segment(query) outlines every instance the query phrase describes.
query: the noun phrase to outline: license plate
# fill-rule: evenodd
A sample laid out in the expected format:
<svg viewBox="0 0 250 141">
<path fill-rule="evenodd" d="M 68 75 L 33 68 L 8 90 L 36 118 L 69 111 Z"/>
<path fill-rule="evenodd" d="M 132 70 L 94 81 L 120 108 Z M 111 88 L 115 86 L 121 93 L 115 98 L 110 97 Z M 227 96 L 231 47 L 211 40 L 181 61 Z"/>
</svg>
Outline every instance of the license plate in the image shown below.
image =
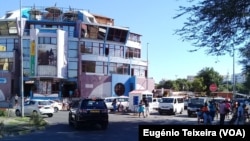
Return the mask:
<svg viewBox="0 0 250 141">
<path fill-rule="evenodd" d="M 101 111 L 97 110 L 91 110 L 90 113 L 99 113 Z"/>
</svg>

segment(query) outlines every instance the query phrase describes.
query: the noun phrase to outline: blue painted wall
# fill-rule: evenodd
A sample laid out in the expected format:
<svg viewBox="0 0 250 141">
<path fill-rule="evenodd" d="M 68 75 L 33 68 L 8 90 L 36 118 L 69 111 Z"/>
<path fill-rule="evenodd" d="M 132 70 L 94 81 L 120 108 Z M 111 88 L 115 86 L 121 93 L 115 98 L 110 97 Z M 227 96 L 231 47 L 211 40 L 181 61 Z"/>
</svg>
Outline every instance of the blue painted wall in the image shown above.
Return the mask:
<svg viewBox="0 0 250 141">
<path fill-rule="evenodd" d="M 136 85 L 135 80 L 136 80 L 135 78 L 128 75 L 122 75 L 116 74 L 112 74 L 111 88 L 112 96 L 117 96 L 114 90 L 115 89 L 115 85 L 118 83 L 120 83 L 124 84 L 125 88 L 125 91 L 124 96 L 128 96 L 130 91 L 131 91 L 131 88 L 135 88 L 135 83 Z"/>
</svg>

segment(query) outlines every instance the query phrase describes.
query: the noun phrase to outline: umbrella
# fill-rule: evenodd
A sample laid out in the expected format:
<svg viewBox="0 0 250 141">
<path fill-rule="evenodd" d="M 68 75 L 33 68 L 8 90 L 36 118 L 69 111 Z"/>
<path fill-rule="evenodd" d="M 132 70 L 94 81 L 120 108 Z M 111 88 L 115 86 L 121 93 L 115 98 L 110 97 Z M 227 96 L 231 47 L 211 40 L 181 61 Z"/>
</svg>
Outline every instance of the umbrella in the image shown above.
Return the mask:
<svg viewBox="0 0 250 141">
<path fill-rule="evenodd" d="M 57 7 L 47 7 L 45 10 L 53 14 L 62 14 L 62 10 Z"/>
<path fill-rule="evenodd" d="M 78 13 L 75 11 L 67 11 L 69 12 L 65 12 L 64 15 L 64 16 L 71 17 L 76 17 Z"/>
<path fill-rule="evenodd" d="M 35 8 L 32 9 L 28 12 L 33 15 L 41 15 L 41 11 L 37 9 L 33 9 Z"/>
</svg>

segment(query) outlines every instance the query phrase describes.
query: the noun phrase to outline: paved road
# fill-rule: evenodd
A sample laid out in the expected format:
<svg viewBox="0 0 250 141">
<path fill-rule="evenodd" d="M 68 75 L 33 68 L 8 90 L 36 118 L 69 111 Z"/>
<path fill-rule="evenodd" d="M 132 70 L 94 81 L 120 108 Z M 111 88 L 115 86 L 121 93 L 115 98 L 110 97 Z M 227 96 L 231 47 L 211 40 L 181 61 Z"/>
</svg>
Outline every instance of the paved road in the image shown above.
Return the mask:
<svg viewBox="0 0 250 141">
<path fill-rule="evenodd" d="M 46 130 L 41 131 L 37 131 L 27 135 L 3 138 L 2 141 L 44 141 L 48 140 L 61 141 L 81 141 L 85 140 L 90 141 L 99 141 L 103 140 L 114 141 L 138 141 L 138 126 L 142 124 L 152 124 L 167 125 L 178 124 L 193 125 L 197 124 L 196 118 L 187 117 L 186 111 L 181 115 L 160 115 L 156 112 L 152 113 L 149 117 L 145 118 L 140 118 L 136 115 L 132 113 L 128 114 L 109 114 L 110 123 L 108 129 L 104 131 L 100 130 L 98 126 L 91 128 L 84 128 L 80 130 L 76 130 L 68 125 L 68 111 L 61 111 L 57 113 L 51 118 L 44 117 L 49 122 L 50 126 L 47 127 Z"/>
</svg>

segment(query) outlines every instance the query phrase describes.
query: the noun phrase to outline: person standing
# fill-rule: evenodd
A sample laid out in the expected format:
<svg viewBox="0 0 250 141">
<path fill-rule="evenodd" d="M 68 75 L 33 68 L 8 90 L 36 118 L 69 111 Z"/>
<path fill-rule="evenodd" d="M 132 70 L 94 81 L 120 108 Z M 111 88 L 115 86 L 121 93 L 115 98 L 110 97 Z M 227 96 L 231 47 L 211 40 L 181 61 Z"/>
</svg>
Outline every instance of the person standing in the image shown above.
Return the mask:
<svg viewBox="0 0 250 141">
<path fill-rule="evenodd" d="M 71 89 L 69 92 L 69 98 L 71 102 L 72 100 L 73 91 Z"/>
<path fill-rule="evenodd" d="M 145 111 L 144 103 L 142 99 L 139 104 L 138 113 L 139 111 L 139 119 L 141 115 L 142 113 L 142 115 L 145 119 L 144 109 Z"/>
<path fill-rule="evenodd" d="M 19 104 L 18 103 L 18 100 L 19 98 L 17 94 L 15 96 L 15 105 Z"/>
<path fill-rule="evenodd" d="M 115 99 L 113 99 L 112 104 L 114 113 L 115 111 L 116 113 L 117 107 L 117 100 Z"/>
<path fill-rule="evenodd" d="M 226 113 L 226 105 L 224 100 L 223 102 L 221 102 L 219 106 L 220 120 L 220 125 L 224 125 Z"/>
<path fill-rule="evenodd" d="M 209 111 L 208 105 L 209 104 L 205 103 L 202 108 L 203 119 L 204 125 L 211 124 L 211 121 Z"/>
<path fill-rule="evenodd" d="M 245 107 L 243 103 L 238 103 L 237 118 L 235 124 L 236 125 L 244 125 L 244 118 L 245 120 L 244 115 L 244 109 Z"/>
<path fill-rule="evenodd" d="M 148 117 L 150 113 L 149 110 L 149 103 L 147 99 L 145 97 L 143 101 L 145 105 L 145 116 Z"/>
<path fill-rule="evenodd" d="M 211 122 L 214 121 L 215 114 L 216 110 L 215 103 L 213 101 L 209 101 L 209 107 L 208 105 L 209 110 L 209 114 L 211 117 Z"/>
</svg>

